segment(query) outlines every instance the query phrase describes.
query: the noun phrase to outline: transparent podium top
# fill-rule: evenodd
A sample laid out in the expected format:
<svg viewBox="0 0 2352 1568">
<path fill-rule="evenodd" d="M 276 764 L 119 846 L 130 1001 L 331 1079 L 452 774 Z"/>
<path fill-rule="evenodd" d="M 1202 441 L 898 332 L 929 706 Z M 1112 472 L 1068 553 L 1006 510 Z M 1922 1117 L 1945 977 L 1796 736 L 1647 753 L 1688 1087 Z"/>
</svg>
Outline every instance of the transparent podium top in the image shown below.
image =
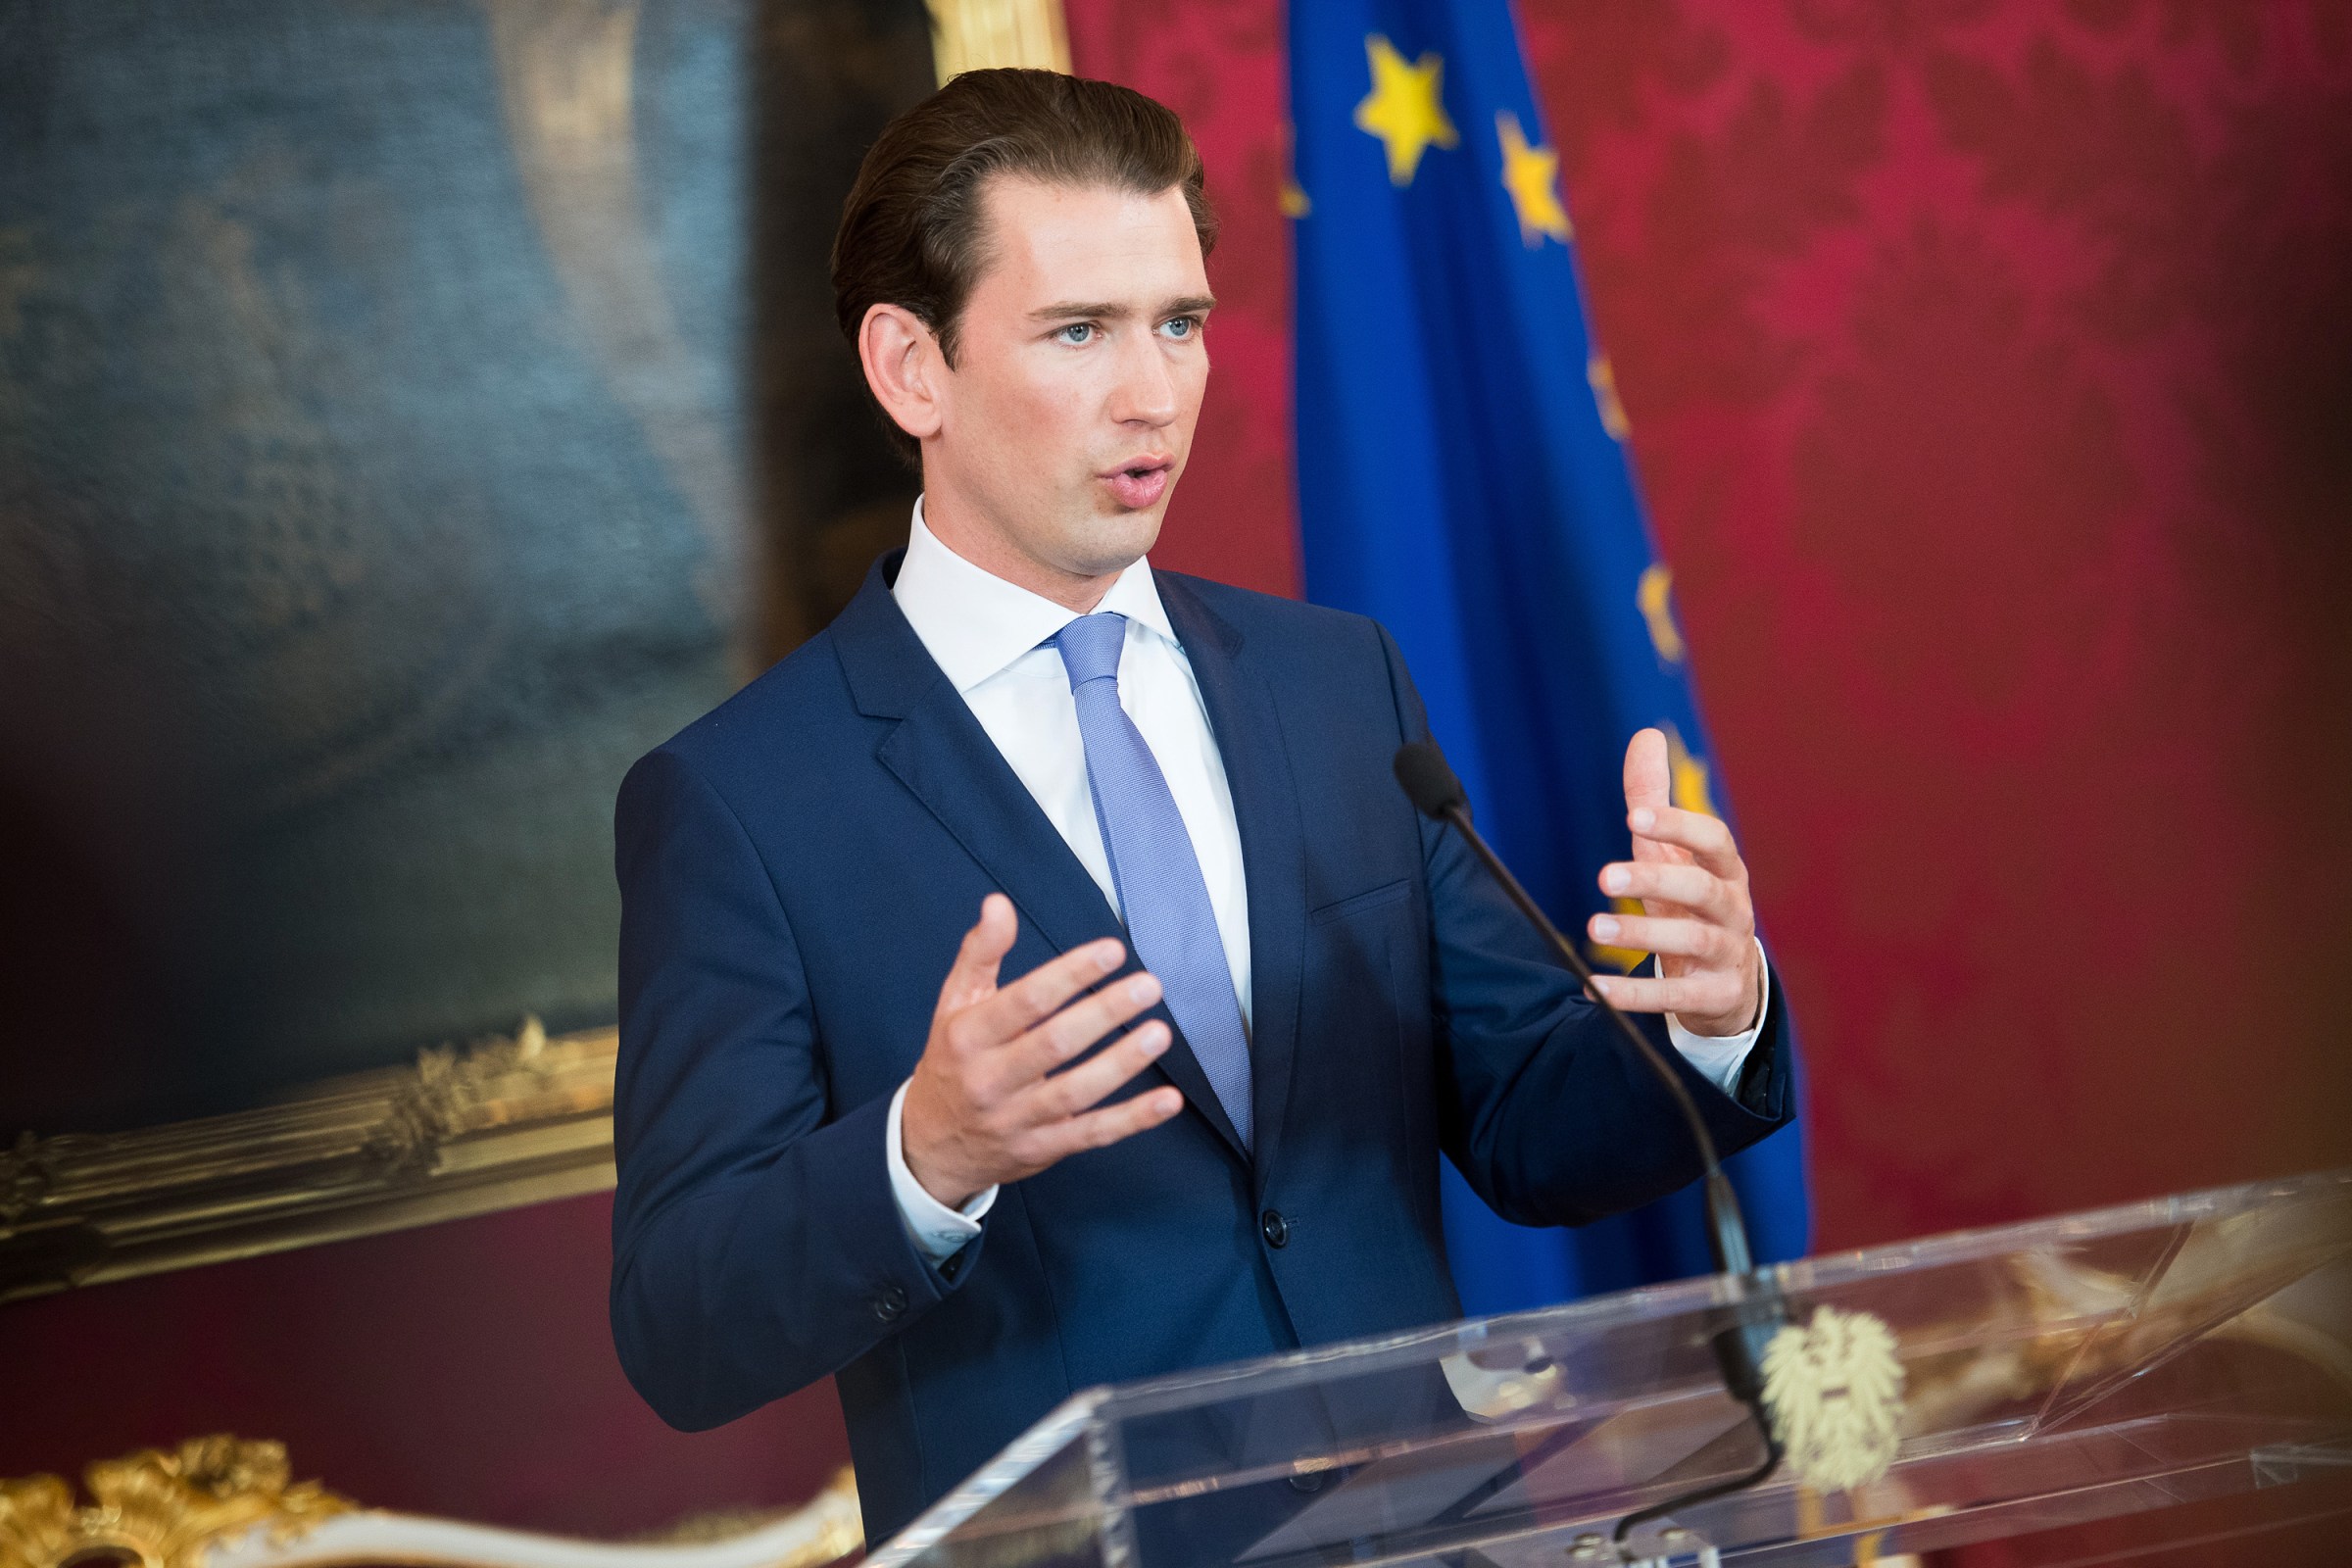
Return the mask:
<svg viewBox="0 0 2352 1568">
<path fill-rule="evenodd" d="M 2217 1191 L 1802 1261 L 1772 1271 L 1799 1323 L 1820 1305 L 1874 1313 L 1894 1331 L 1905 1379 L 1901 1444 L 1889 1474 L 1853 1492 L 1817 1495 L 1787 1475 L 1636 1530 L 1621 1557 L 1609 1539 L 1624 1515 L 1754 1469 L 1764 1453 L 1752 1419 L 1724 1390 L 1708 1342 L 1738 1311 L 1735 1284 L 1715 1277 L 1076 1395 L 867 1559 L 878 1568 L 1017 1568 L 1027 1564 L 1312 1568 L 1360 1563 L 1497 1568 L 1643 1559 L 1787 1565 L 1849 1563 L 2241 1493 L 2352 1501 L 2352 1171 Z"/>
</svg>

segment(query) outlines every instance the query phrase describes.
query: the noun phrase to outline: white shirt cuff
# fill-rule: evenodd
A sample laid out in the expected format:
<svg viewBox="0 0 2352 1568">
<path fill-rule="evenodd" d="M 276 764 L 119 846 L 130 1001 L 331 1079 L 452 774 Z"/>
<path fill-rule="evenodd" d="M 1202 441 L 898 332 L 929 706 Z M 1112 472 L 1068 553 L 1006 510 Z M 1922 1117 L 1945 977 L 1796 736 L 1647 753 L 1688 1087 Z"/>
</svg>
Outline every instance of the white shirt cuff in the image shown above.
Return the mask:
<svg viewBox="0 0 2352 1568">
<path fill-rule="evenodd" d="M 994 1184 L 965 1202 L 960 1209 L 952 1209 L 931 1196 L 913 1176 L 904 1156 L 903 1136 L 904 1103 L 908 1085 L 904 1082 L 895 1094 L 887 1115 L 886 1157 L 894 1199 L 910 1241 L 935 1264 L 942 1263 L 982 1233 L 980 1221 L 993 1205 L 1000 1189 Z"/>
<path fill-rule="evenodd" d="M 1698 1072 L 1729 1095 L 1735 1095 L 1744 1061 L 1759 1038 L 1770 1004 L 1770 968 L 1757 938 L 1757 950 L 1761 970 L 1761 998 L 1754 1025 L 1742 1034 L 1724 1037 L 1701 1037 L 1687 1030 L 1672 1012 L 1665 1017 L 1671 1043 Z M 1653 956 L 1653 972 L 1659 972 Z"/>
</svg>

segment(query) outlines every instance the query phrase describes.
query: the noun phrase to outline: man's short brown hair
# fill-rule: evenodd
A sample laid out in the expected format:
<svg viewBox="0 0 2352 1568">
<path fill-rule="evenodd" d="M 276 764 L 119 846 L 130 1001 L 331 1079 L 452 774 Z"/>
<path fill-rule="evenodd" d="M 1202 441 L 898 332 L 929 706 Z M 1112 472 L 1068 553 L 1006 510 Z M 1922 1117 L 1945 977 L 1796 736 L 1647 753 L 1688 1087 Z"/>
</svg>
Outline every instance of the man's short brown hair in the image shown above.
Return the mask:
<svg viewBox="0 0 2352 1568">
<path fill-rule="evenodd" d="M 959 315 L 989 258 L 983 251 L 981 197 L 989 176 L 1005 173 L 1058 185 L 1111 187 L 1148 195 L 1182 187 L 1204 258 L 1213 246 L 1218 224 L 1205 195 L 1203 163 L 1176 114 L 1147 96 L 1120 85 L 1033 69 L 989 69 L 965 72 L 889 123 L 865 157 L 845 205 L 831 259 L 838 320 L 853 344 L 871 305 L 890 303 L 913 313 L 935 334 L 952 368 Z M 919 445 L 892 423 L 891 430 L 910 457 Z"/>
</svg>

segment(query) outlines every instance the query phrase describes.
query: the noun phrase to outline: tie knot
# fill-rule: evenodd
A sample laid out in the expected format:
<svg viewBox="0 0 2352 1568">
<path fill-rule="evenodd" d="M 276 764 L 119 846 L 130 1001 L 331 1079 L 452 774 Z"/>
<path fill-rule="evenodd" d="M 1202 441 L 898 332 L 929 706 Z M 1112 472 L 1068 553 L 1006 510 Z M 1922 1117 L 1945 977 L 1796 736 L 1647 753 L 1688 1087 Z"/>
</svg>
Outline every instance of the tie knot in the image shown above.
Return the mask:
<svg viewBox="0 0 2352 1568">
<path fill-rule="evenodd" d="M 1126 617 L 1116 612 L 1097 612 L 1070 621 L 1054 639 L 1063 661 L 1073 692 L 1089 681 L 1116 677 L 1124 639 Z"/>
</svg>

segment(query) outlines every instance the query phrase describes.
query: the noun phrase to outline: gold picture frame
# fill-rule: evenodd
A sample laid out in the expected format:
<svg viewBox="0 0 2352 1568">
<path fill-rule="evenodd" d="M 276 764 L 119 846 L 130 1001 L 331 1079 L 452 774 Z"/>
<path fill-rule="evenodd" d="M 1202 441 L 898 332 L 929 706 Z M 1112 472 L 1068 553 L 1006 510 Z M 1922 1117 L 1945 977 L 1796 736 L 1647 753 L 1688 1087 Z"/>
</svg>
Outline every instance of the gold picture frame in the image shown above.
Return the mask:
<svg viewBox="0 0 2352 1568">
<path fill-rule="evenodd" d="M 612 1102 L 617 1036 L 611 1028 L 553 1037 L 528 1018 L 513 1036 L 422 1052 L 415 1065 L 333 1077 L 270 1106 L 111 1134 L 26 1135 L 0 1155 L 0 1302 L 95 1284 L 454 1219 L 610 1189 L 613 1184 Z"/>
</svg>

